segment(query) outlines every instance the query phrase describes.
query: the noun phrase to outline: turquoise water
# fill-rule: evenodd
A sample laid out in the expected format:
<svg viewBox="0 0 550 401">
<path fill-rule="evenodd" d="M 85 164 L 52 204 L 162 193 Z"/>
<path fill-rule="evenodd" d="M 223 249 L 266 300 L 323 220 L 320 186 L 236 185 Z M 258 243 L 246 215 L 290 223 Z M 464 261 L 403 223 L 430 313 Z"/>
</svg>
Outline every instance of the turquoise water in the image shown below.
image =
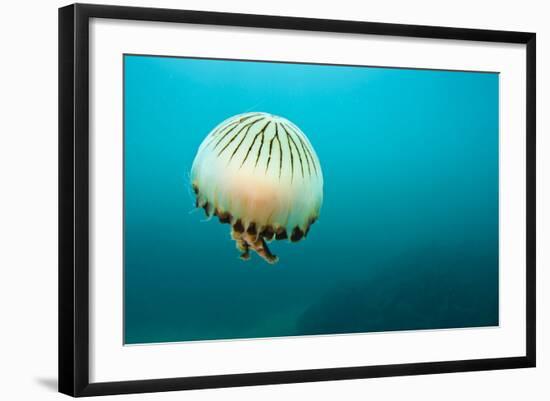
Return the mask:
<svg viewBox="0 0 550 401">
<path fill-rule="evenodd" d="M 126 344 L 160 342 L 489 326 L 498 325 L 498 119 L 499 75 L 486 73 L 211 60 L 126 55 L 124 59 L 125 85 L 125 258 L 124 271 L 125 340 Z M 263 111 L 289 118 L 307 134 L 320 159 L 324 176 L 324 202 L 319 220 L 313 225 L 307 239 L 296 244 L 276 240 L 270 248 L 281 258 L 277 265 L 269 265 L 254 254 L 249 262 L 240 261 L 227 225 L 219 224 L 216 218 L 206 221 L 202 210 L 194 212 L 194 198 L 189 181 L 190 168 L 199 145 L 212 128 L 227 117 L 248 111 Z"/>
</svg>

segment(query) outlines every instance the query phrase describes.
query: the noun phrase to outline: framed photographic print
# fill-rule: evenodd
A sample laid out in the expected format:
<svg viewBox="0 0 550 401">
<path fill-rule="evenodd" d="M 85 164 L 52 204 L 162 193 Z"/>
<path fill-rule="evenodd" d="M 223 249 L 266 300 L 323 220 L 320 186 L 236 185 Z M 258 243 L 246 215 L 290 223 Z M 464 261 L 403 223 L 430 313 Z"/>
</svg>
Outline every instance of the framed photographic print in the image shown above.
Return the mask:
<svg viewBox="0 0 550 401">
<path fill-rule="evenodd" d="M 535 364 L 535 34 L 531 33 L 208 12 L 76 4 L 59 9 L 59 391 L 74 396 L 83 396 L 529 367 Z"/>
</svg>

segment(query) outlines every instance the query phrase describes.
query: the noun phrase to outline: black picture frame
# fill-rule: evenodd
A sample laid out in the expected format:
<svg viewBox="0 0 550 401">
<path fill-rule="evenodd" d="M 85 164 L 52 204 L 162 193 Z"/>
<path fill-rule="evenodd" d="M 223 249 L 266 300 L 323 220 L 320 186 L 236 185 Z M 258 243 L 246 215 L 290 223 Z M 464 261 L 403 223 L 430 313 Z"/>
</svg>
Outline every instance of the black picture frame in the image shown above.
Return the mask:
<svg viewBox="0 0 550 401">
<path fill-rule="evenodd" d="M 78 4 L 59 8 L 59 391 L 72 396 L 83 396 L 180 390 L 366 378 L 533 367 L 536 363 L 535 267 L 536 203 L 535 159 L 536 153 L 536 37 L 534 33 L 455 28 L 319 19 L 164 9 Z M 524 356 L 514 357 L 387 365 L 270 372 L 93 383 L 89 379 L 89 230 L 89 101 L 89 20 L 99 18 L 183 23 L 346 33 L 526 44 L 526 50 L 526 203 L 526 352 Z"/>
</svg>

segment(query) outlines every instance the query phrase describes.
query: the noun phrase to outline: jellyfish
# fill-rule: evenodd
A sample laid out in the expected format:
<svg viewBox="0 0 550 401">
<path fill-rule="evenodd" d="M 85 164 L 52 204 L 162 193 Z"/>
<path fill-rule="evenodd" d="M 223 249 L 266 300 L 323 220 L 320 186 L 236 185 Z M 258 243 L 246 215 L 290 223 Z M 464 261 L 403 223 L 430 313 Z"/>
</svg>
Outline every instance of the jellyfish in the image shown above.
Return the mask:
<svg viewBox="0 0 550 401">
<path fill-rule="evenodd" d="M 243 260 L 249 260 L 251 249 L 270 264 L 278 262 L 278 257 L 271 252 L 267 244 L 273 240 L 288 240 L 293 243 L 302 240 L 308 235 L 311 225 L 318 219 L 323 200 L 323 177 L 320 162 L 309 140 L 297 126 L 285 118 L 262 112 L 249 112 L 231 117 L 221 123 L 208 134 L 199 147 L 191 169 L 191 183 L 196 199 L 196 207 L 203 208 L 208 217 L 216 216 L 220 223 L 230 224 L 230 233 Z"/>
</svg>

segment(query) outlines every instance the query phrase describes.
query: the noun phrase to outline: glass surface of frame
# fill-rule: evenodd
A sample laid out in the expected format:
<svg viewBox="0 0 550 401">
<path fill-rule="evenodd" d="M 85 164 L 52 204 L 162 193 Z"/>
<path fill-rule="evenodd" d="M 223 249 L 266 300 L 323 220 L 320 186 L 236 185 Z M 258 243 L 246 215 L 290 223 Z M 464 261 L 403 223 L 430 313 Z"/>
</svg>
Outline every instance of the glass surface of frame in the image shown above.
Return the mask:
<svg viewBox="0 0 550 401">
<path fill-rule="evenodd" d="M 124 55 L 124 238 L 125 344 L 431 329 L 498 326 L 498 248 L 499 74 L 490 72 L 454 71 L 167 57 L 148 55 Z"/>
</svg>

